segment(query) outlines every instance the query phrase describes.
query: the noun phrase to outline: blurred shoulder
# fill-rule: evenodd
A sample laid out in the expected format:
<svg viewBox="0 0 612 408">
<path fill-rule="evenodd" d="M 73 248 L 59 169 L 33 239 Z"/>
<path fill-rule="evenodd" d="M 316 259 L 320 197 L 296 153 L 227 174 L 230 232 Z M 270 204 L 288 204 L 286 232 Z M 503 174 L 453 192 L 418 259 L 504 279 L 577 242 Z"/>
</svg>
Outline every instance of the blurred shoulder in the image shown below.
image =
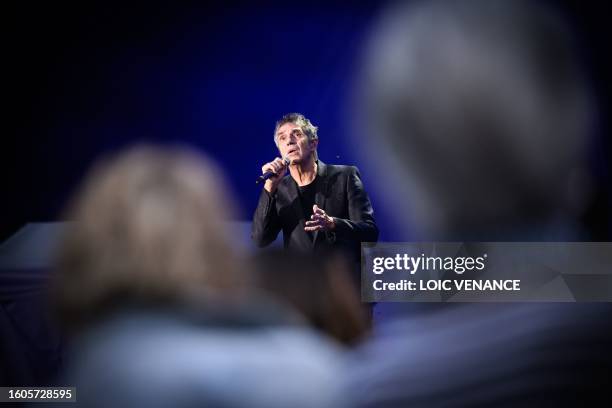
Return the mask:
<svg viewBox="0 0 612 408">
<path fill-rule="evenodd" d="M 338 379 L 342 376 L 345 359 L 343 351 L 338 345 L 306 327 L 291 325 L 264 325 L 260 327 L 198 326 L 170 316 L 128 316 L 108 323 L 86 335 L 67 372 L 66 379 L 79 387 L 79 399 L 88 402 L 87 406 L 97 407 L 96 401 L 114 402 L 119 406 L 182 406 L 175 403 L 181 398 L 200 402 L 203 407 L 221 401 L 228 406 L 271 407 L 336 407 L 341 388 Z"/>
</svg>

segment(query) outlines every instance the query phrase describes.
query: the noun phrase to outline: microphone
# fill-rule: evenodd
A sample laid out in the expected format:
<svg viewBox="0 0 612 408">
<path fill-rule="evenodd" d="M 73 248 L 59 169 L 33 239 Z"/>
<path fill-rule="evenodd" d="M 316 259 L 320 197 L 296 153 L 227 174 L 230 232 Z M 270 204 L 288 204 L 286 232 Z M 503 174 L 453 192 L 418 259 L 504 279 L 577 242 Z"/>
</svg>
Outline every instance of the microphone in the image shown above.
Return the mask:
<svg viewBox="0 0 612 408">
<path fill-rule="evenodd" d="M 256 183 L 257 184 L 264 182 L 271 177 L 276 175 L 277 174 L 271 171 L 268 171 L 263 174 L 257 178 Z M 290 159 L 288 157 L 284 157 L 283 161 L 286 166 L 290 165 L 291 163 Z"/>
</svg>

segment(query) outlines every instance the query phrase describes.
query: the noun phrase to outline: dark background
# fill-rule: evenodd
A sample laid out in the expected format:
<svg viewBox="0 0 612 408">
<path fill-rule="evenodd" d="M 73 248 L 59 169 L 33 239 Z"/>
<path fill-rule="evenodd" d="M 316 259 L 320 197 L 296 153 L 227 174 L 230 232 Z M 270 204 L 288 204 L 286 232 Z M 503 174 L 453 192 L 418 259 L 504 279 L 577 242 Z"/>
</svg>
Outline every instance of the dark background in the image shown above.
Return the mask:
<svg viewBox="0 0 612 408">
<path fill-rule="evenodd" d="M 225 171 L 241 207 L 240 219 L 248 219 L 254 210 L 260 187 L 253 184 L 262 164 L 276 155 L 272 137 L 275 120 L 289 111 L 302 112 L 320 127 L 320 157 L 324 162 L 363 165 L 347 142 L 351 119 L 348 109 L 348 99 L 362 43 L 384 2 L 355 4 L 332 1 L 299 3 L 224 2 L 223 6 L 164 3 L 124 4 L 91 1 L 86 4 L 23 4 L 4 11 L 9 31 L 4 37 L 5 124 L 2 153 L 2 220 L 0 226 L 0 243 L 26 222 L 59 220 L 66 201 L 95 159 L 138 141 L 189 144 L 215 158 Z M 609 54 L 610 25 L 609 8 L 602 2 L 554 1 L 575 27 L 583 58 L 591 76 L 601 109 L 599 125 L 594 129 L 591 162 L 597 178 L 597 192 L 583 221 L 595 240 L 611 240 L 610 209 L 610 87 L 612 70 Z M 393 229 L 393 214 L 376 211 L 382 240 L 398 240 L 410 234 Z M 361 171 L 366 188 L 377 182 Z M 376 209 L 377 198 L 374 192 L 371 198 Z"/>
</svg>

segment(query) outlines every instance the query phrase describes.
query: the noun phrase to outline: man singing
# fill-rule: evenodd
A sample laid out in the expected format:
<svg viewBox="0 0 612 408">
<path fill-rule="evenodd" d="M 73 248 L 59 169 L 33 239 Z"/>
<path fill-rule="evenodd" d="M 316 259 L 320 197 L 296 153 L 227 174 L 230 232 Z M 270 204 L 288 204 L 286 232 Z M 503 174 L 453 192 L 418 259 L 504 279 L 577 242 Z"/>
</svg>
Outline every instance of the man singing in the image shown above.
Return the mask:
<svg viewBox="0 0 612 408">
<path fill-rule="evenodd" d="M 318 141 L 317 127 L 301 114 L 291 113 L 284 116 L 276 123 L 274 139 L 281 156 L 262 166 L 262 174 L 270 171 L 276 174 L 265 182 L 253 220 L 252 237 L 258 246 L 263 247 L 273 242 L 282 228 L 285 248 L 304 251 L 316 251 L 320 249 L 339 249 L 345 251 L 355 261 L 360 261 L 360 242 L 377 242 L 378 230 L 373 217 L 373 210 L 368 196 L 365 191 L 357 168 L 353 166 L 327 165 L 318 159 L 317 152 Z"/>
</svg>

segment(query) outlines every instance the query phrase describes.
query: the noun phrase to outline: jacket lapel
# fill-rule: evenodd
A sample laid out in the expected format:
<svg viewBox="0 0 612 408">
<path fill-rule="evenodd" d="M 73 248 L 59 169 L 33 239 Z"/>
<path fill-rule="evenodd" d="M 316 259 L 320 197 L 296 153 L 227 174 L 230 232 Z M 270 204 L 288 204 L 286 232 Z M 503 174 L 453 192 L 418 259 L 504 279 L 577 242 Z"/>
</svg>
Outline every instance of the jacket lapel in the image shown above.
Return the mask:
<svg viewBox="0 0 612 408">
<path fill-rule="evenodd" d="M 325 204 L 327 188 L 328 181 L 327 174 L 327 166 L 323 162 L 319 160 L 318 162 L 317 175 L 317 190 L 315 194 L 315 204 L 320 208 L 325 210 Z M 315 247 L 319 233 L 319 231 L 315 231 L 313 238 L 313 248 Z"/>
</svg>

